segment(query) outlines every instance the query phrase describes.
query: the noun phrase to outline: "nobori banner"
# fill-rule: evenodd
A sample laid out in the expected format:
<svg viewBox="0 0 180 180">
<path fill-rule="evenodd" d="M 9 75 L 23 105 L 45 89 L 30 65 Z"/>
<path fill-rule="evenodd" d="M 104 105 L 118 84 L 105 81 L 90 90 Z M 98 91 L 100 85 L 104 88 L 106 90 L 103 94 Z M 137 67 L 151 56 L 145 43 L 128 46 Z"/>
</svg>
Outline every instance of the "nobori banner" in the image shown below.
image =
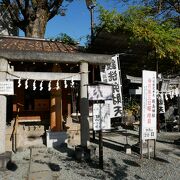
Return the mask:
<svg viewBox="0 0 180 180">
<path fill-rule="evenodd" d="M 0 81 L 0 94 L 3 95 L 14 95 L 14 85 L 13 81 Z"/>
<path fill-rule="evenodd" d="M 141 136 L 142 140 L 152 139 L 156 139 L 157 120 L 156 119 L 157 108 L 156 91 L 156 72 L 154 71 L 149 71 L 143 70 L 142 74 L 143 78 L 142 87 L 142 124 L 141 129 L 142 127 Z"/>
<path fill-rule="evenodd" d="M 110 104 L 111 110 L 111 118 L 118 117 L 122 117 L 122 96 L 121 85 L 120 68 L 118 65 L 118 55 L 116 55 L 112 57 L 112 61 L 110 65 L 102 66 L 101 67 L 101 81 L 110 84 L 112 84 L 113 88 L 112 100 L 107 102 L 111 103 Z"/>
</svg>

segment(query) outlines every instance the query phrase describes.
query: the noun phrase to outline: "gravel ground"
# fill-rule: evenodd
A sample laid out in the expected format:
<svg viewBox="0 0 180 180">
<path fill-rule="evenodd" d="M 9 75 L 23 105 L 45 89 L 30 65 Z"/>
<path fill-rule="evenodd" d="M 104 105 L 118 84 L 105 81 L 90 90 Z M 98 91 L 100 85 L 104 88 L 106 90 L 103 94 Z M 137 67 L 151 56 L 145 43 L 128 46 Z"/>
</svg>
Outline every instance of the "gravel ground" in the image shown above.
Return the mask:
<svg viewBox="0 0 180 180">
<path fill-rule="evenodd" d="M 0 171 L 0 180 L 74 180 L 91 180 L 95 179 L 116 180 L 135 180 L 139 179 L 150 180 L 179 180 L 180 174 L 180 145 L 174 145 L 174 140 L 180 138 L 180 133 L 176 132 L 171 133 L 167 132 L 162 132 L 158 134 L 157 145 L 157 158 L 155 159 L 152 157 L 149 160 L 145 155 L 142 160 L 137 153 L 133 152 L 130 155 L 126 154 L 123 148 L 126 141 L 126 133 L 122 131 L 106 133 L 103 134 L 103 142 L 104 168 L 103 170 L 99 169 L 98 146 L 98 140 L 97 136 L 93 144 L 97 147 L 96 152 L 96 157 L 90 162 L 77 162 L 74 157 L 74 151 L 73 147 L 61 147 L 58 149 L 46 148 L 45 146 L 37 147 L 33 147 L 31 149 L 25 149 L 13 154 L 13 163 L 9 165 L 9 170 Z M 127 130 L 128 144 L 132 145 L 138 142 L 138 136 L 136 131 Z"/>
</svg>

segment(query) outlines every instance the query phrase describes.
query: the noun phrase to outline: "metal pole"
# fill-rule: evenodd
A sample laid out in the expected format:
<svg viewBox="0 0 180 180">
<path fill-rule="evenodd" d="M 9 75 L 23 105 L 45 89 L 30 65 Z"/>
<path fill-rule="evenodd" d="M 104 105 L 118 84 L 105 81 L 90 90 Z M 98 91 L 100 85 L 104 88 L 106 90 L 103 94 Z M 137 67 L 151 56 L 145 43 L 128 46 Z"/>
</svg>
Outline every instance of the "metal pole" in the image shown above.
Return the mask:
<svg viewBox="0 0 180 180">
<path fill-rule="evenodd" d="M 87 2 L 86 0 L 88 10 L 90 11 L 90 15 L 91 29 L 91 43 L 92 45 L 92 40 L 94 36 L 94 9 L 96 5 L 91 1 Z"/>
<path fill-rule="evenodd" d="M 94 7 L 96 6 L 91 6 L 90 9 L 91 25 L 91 44 L 94 36 Z"/>
<path fill-rule="evenodd" d="M 95 4 L 91 1 L 86 1 L 86 3 L 87 7 L 90 12 L 90 16 L 91 28 L 91 43 L 92 45 L 92 41 L 94 36 L 94 10 Z M 94 66 L 93 64 L 92 76 L 92 80 L 94 83 Z M 94 142 L 95 138 L 95 132 L 93 129 L 93 137 L 92 139 Z"/>
</svg>

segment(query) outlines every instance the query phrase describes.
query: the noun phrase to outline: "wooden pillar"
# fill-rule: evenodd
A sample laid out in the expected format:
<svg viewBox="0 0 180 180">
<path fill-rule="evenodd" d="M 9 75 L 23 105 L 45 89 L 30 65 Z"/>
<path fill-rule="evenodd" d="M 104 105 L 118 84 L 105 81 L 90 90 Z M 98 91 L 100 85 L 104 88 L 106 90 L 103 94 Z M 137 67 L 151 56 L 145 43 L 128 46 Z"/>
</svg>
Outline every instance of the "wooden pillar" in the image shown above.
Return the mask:
<svg viewBox="0 0 180 180">
<path fill-rule="evenodd" d="M 57 81 L 53 81 L 52 84 L 51 96 L 50 105 L 50 125 L 51 131 L 62 131 L 63 129 L 62 120 L 63 122 L 62 113 L 62 92 L 61 88 L 59 89 L 57 91 L 56 86 Z M 60 66 L 58 65 L 54 65 L 53 68 L 53 72 L 57 72 L 60 71 Z M 59 86 L 61 87 L 61 83 L 59 80 Z"/>
</svg>

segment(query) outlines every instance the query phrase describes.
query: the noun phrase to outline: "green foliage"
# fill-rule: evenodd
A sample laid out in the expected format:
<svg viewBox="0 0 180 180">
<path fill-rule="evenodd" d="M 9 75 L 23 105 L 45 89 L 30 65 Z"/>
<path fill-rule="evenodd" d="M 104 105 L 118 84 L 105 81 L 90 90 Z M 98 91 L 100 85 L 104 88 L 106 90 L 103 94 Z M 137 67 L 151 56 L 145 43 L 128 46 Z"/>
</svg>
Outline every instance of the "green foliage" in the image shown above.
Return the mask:
<svg viewBox="0 0 180 180">
<path fill-rule="evenodd" d="M 63 42 L 65 44 L 76 45 L 79 43 L 77 41 L 65 33 L 60 33 L 57 37 L 53 38 L 51 38 L 51 39 Z"/>
<path fill-rule="evenodd" d="M 99 18 L 100 22 L 100 27 L 102 27 L 108 32 L 114 32 L 118 30 L 116 29 L 122 28 L 124 23 L 124 20 L 122 15 L 116 12 L 118 11 L 114 10 L 111 12 L 110 13 L 107 9 L 106 11 L 101 5 L 99 9 L 100 14 Z"/>
<path fill-rule="evenodd" d="M 99 28 L 104 28 L 107 32 L 116 33 L 120 32 L 125 34 L 129 37 L 129 41 L 130 45 L 138 43 L 142 43 L 148 47 L 148 51 L 154 52 L 154 56 L 158 59 L 170 59 L 176 63 L 176 64 L 180 64 L 180 28 L 175 28 L 171 23 L 167 22 L 163 22 L 155 19 L 152 13 L 152 9 L 148 7 L 130 7 L 125 13 L 121 14 L 114 10 L 110 12 L 106 10 L 101 7 L 99 11 L 100 11 L 100 15 L 99 19 L 100 21 Z"/>
<path fill-rule="evenodd" d="M 132 101 L 128 101 L 128 102 L 124 104 L 124 109 L 127 110 L 134 110 L 132 109 L 138 110 L 140 106 L 140 104 L 139 100 L 134 97 L 130 100 Z"/>
</svg>

